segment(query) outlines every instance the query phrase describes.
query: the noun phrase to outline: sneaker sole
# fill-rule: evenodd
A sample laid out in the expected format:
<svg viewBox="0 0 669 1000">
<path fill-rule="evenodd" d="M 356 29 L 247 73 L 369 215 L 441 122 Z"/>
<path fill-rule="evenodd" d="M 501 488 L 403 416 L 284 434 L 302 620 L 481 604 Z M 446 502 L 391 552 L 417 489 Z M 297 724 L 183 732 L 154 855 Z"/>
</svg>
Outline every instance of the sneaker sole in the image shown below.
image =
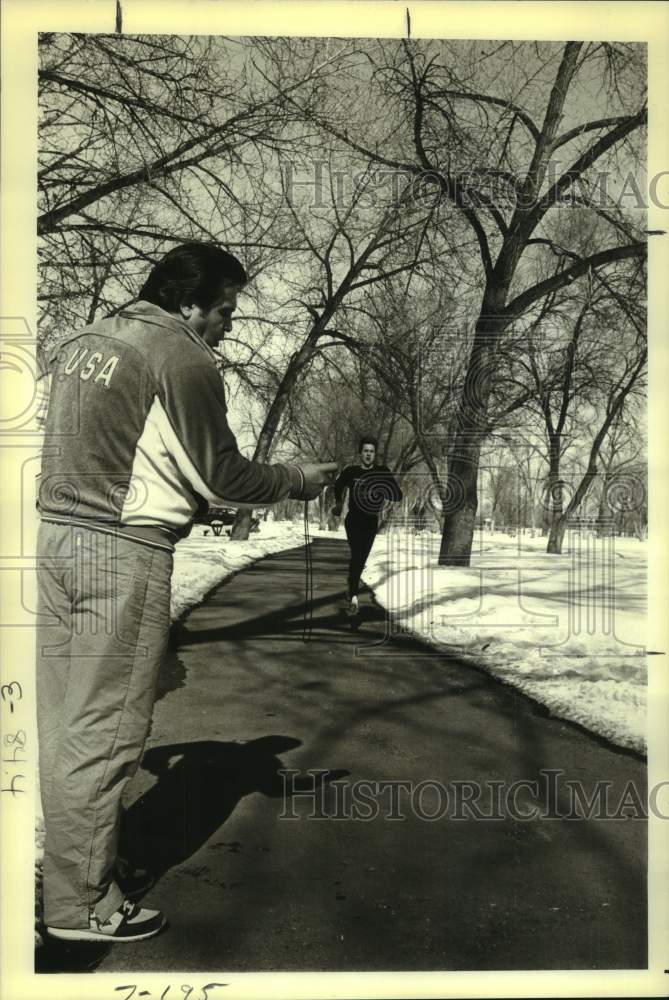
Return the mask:
<svg viewBox="0 0 669 1000">
<path fill-rule="evenodd" d="M 72 929 L 47 927 L 46 931 L 50 936 L 61 940 L 74 941 L 92 941 L 96 942 L 103 941 L 110 943 L 118 943 L 133 942 L 146 939 L 157 935 L 168 925 L 164 917 L 160 925 L 148 931 L 120 936 L 83 929 Z"/>
</svg>

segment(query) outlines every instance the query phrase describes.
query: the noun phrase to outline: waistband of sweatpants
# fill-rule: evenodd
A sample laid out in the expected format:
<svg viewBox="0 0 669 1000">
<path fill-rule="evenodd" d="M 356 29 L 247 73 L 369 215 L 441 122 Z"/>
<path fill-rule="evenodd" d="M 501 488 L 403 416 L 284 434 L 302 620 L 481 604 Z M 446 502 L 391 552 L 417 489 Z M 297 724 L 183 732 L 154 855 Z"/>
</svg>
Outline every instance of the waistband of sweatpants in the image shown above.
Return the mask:
<svg viewBox="0 0 669 1000">
<path fill-rule="evenodd" d="M 95 520 L 51 515 L 41 512 L 40 517 L 41 521 L 86 529 L 107 534 L 140 544 L 172 553 L 179 535 L 161 527 L 152 525 L 130 526 L 100 522 Z"/>
</svg>

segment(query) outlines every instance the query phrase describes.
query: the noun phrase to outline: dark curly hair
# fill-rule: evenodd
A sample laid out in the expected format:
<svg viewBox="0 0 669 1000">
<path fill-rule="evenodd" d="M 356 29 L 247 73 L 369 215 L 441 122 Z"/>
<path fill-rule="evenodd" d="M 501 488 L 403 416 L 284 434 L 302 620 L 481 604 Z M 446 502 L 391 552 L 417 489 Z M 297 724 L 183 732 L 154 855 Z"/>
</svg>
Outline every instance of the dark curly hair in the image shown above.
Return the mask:
<svg viewBox="0 0 669 1000">
<path fill-rule="evenodd" d="M 359 438 L 358 445 L 358 452 L 361 452 L 364 445 L 367 444 L 371 444 L 378 451 L 378 440 L 371 436 L 363 436 Z"/>
<path fill-rule="evenodd" d="M 182 304 L 195 304 L 204 309 L 210 308 L 218 295 L 223 284 L 244 286 L 249 281 L 244 267 L 237 258 L 214 244 L 192 242 L 178 246 L 169 251 L 153 268 L 139 294 L 139 298 L 157 305 L 169 312 L 177 312 Z"/>
</svg>

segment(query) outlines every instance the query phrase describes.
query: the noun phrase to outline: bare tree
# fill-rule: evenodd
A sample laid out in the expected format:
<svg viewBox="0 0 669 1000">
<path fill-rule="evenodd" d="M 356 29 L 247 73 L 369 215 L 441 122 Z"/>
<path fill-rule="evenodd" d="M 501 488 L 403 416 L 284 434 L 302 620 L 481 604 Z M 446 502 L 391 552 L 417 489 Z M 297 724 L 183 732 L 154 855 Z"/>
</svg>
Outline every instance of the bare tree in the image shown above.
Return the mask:
<svg viewBox="0 0 669 1000">
<path fill-rule="evenodd" d="M 269 265 L 276 251 L 273 235 L 279 199 L 269 200 L 263 182 L 265 158 L 289 149 L 288 131 L 296 111 L 285 95 L 319 85 L 326 79 L 333 60 L 319 51 L 300 64 L 303 75 L 271 88 L 254 61 L 251 46 L 240 41 L 204 37 L 47 34 L 40 36 L 40 90 L 39 201 L 41 338 L 57 338 L 66 329 L 131 302 L 148 268 L 172 245 L 194 239 L 216 242 L 239 254 L 253 275 Z"/>
<path fill-rule="evenodd" d="M 522 498 L 521 523 L 523 527 L 528 527 L 533 538 L 537 528 L 537 511 L 546 477 L 547 457 L 544 443 L 531 428 L 513 428 L 513 436 L 506 443 L 520 481 L 520 490 Z"/>
<path fill-rule="evenodd" d="M 515 382 L 530 394 L 525 406 L 540 415 L 545 429 L 548 465 L 545 498 L 550 520 L 548 551 L 560 553 L 566 522 L 584 499 L 593 482 L 600 448 L 612 424 L 620 418 L 626 405 L 642 389 L 646 352 L 645 317 L 641 299 L 645 280 L 642 270 L 630 263 L 621 263 L 604 277 L 592 271 L 583 287 L 552 293 L 544 301 L 538 316 L 523 335 L 527 342 L 526 355 L 514 351 L 505 358 L 516 375 Z M 562 458 L 574 443 L 590 453 L 571 499 L 565 500 L 565 482 L 562 472 Z"/>
<path fill-rule="evenodd" d="M 609 432 L 600 450 L 599 463 L 600 474 L 598 483 L 599 491 L 596 526 L 599 537 L 621 530 L 643 538 L 647 529 L 647 473 L 643 435 L 640 430 L 642 421 L 638 405 L 634 405 L 634 399 L 630 399 L 611 424 Z"/>
<path fill-rule="evenodd" d="M 629 223 L 610 196 L 603 195 L 593 179 L 593 167 L 621 175 L 624 156 L 630 165 L 638 153 L 631 141 L 646 123 L 645 72 L 641 47 L 573 42 L 564 45 L 520 43 L 444 43 L 440 46 L 403 42 L 395 48 L 385 43 L 369 54 L 372 82 L 386 103 L 385 121 L 393 122 L 391 129 L 335 113 L 319 116 L 320 124 L 371 161 L 436 186 L 442 199 L 454 206 L 470 226 L 477 243 L 481 282 L 480 302 L 463 391 L 459 404 L 457 437 L 448 469 L 461 499 L 446 516 L 439 563 L 468 565 L 477 506 L 477 476 L 482 443 L 489 427 L 488 405 L 494 382 L 497 353 L 505 330 L 539 302 L 584 276 L 628 258 L 642 259 L 646 251 L 643 231 Z M 587 255 L 554 244 L 543 229 L 548 215 L 568 198 L 585 211 L 598 215 L 608 226 L 606 245 Z M 607 85 L 597 93 L 598 113 L 579 121 L 579 98 L 604 71 Z M 555 272 L 541 281 L 527 281 L 527 261 L 538 253 L 556 260 Z M 375 112 L 379 101 L 368 100 Z"/>
<path fill-rule="evenodd" d="M 301 382 L 290 398 L 282 430 L 284 446 L 290 446 L 295 454 L 320 456 L 324 459 L 336 462 L 341 469 L 355 459 L 359 437 L 371 433 L 378 439 L 378 459 L 392 468 L 400 479 L 420 461 L 415 442 L 411 440 L 410 430 L 394 408 L 394 402 L 376 381 L 374 372 L 362 357 L 343 348 L 339 351 L 336 363 L 331 355 L 316 360 L 310 370 L 309 378 Z M 330 489 L 323 492 L 319 510 L 321 528 L 331 521 L 327 510 L 335 500 Z"/>
<path fill-rule="evenodd" d="M 257 461 L 268 461 L 292 395 L 314 359 L 329 349 L 343 345 L 356 349 L 360 345 L 347 329 L 347 310 L 365 290 L 390 277 L 411 271 L 420 264 L 415 252 L 417 239 L 424 221 L 422 212 L 403 202 L 375 205 L 363 211 L 364 200 L 368 192 L 372 177 L 364 170 L 348 199 L 342 203 L 336 184 L 332 182 L 334 171 L 330 169 L 327 201 L 317 213 L 309 200 L 299 202 L 282 172 L 281 179 L 284 202 L 305 251 L 284 280 L 291 290 L 289 301 L 300 305 L 303 317 L 300 324 L 304 332 L 296 349 L 290 356 L 278 382 L 258 436 L 253 457 Z M 250 521 L 250 512 L 240 510 L 231 533 L 233 539 L 247 538 Z"/>
<path fill-rule="evenodd" d="M 379 282 L 356 308 L 356 333 L 361 361 L 375 373 L 381 391 L 404 421 L 414 448 L 419 455 L 431 485 L 423 484 L 423 500 L 440 513 L 448 504 L 447 473 L 448 453 L 454 429 L 455 403 L 462 380 L 467 333 L 454 289 L 442 274 L 437 282 L 431 274 L 411 274 L 413 295 L 407 296 L 407 279 L 397 278 Z"/>
</svg>

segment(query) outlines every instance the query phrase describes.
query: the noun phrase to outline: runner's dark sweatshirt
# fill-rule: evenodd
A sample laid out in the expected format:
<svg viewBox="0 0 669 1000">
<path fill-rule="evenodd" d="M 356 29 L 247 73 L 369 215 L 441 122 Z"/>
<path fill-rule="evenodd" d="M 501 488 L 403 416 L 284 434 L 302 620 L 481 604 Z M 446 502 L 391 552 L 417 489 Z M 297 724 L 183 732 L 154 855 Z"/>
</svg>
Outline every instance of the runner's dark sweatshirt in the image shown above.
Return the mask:
<svg viewBox="0 0 669 1000">
<path fill-rule="evenodd" d="M 378 515 L 386 501 L 398 501 L 402 499 L 402 492 L 394 476 L 386 465 L 375 465 L 368 469 L 360 465 L 349 465 L 344 469 L 335 482 L 335 502 L 341 506 L 345 490 L 349 489 L 349 513 L 355 520 L 378 522 Z"/>
</svg>

